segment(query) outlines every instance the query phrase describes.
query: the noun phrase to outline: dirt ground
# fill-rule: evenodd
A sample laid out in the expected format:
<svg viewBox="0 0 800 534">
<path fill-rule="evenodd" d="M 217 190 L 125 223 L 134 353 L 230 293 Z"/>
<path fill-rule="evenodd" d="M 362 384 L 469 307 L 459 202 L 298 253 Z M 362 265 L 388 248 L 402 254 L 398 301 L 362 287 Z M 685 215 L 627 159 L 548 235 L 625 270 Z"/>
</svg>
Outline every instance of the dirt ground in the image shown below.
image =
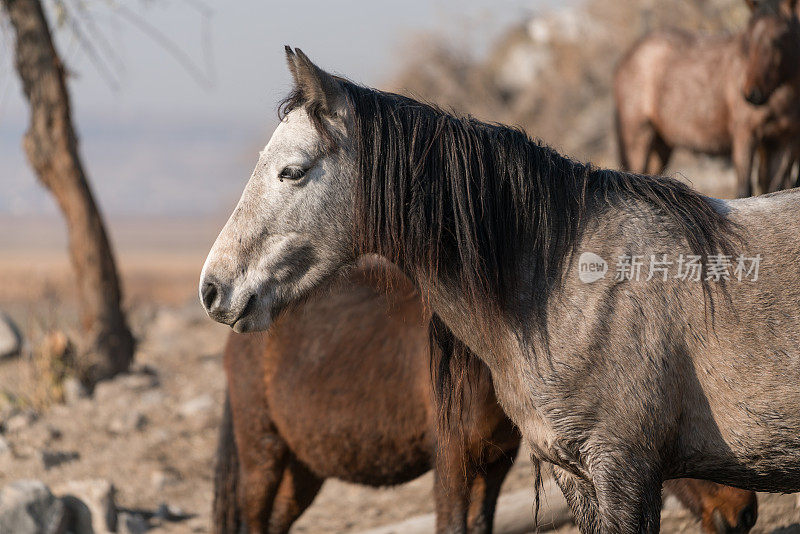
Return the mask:
<svg viewBox="0 0 800 534">
<path fill-rule="evenodd" d="M 228 330 L 206 318 L 196 301 L 195 286 L 202 261 L 224 218 L 199 221 L 115 221 L 111 229 L 119 252 L 131 321 L 140 341 L 133 372 L 99 386 L 94 397 L 31 412 L 24 402 L 38 382 L 30 360 L 23 358 L 0 362 L 0 392 L 6 404 L 0 412 L 4 429 L 0 436 L 7 447 L 0 447 L 0 486 L 20 478 L 40 478 L 54 488 L 66 481 L 93 478 L 109 479 L 116 486 L 118 505 L 146 517 L 152 533 L 209 532 L 214 457 L 224 389 L 221 352 Z M 33 343 L 48 328 L 70 323 L 74 318 L 70 274 L 59 221 L 0 219 L 0 227 L 15 230 L 0 235 L 0 309 L 10 313 Z M 320 496 L 294 527 L 294 532 L 355 532 L 432 511 L 431 474 L 396 488 L 372 489 L 328 480 Z M 795 495 L 761 495 L 756 533 L 800 533 L 800 513 Z M 688 512 L 670 505 L 663 514 L 663 532 L 700 532 Z M 504 485 L 504 493 L 531 488 L 531 467 L 523 453 Z M 705 190 L 723 195 L 731 184 L 713 182 Z M 578 532 L 569 525 L 558 532 Z M 11 408 L 7 399 L 17 399 Z"/>
</svg>

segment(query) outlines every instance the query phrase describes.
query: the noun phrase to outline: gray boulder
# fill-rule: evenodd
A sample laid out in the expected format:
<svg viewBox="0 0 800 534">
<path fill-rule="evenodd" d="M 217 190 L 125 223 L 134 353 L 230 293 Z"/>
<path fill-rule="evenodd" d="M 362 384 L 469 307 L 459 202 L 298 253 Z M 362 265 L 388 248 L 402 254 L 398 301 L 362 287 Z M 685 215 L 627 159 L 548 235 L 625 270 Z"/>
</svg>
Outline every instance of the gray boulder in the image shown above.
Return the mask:
<svg viewBox="0 0 800 534">
<path fill-rule="evenodd" d="M 116 492 L 112 482 L 102 479 L 81 480 L 69 481 L 53 488 L 53 492 L 59 496 L 69 511 L 72 518 L 72 524 L 70 530 L 76 534 L 108 534 L 117 531 L 118 514 L 115 497 Z"/>
<path fill-rule="evenodd" d="M 22 343 L 22 337 L 18 328 L 8 315 L 0 311 L 0 359 L 17 356 L 20 354 Z"/>
<path fill-rule="evenodd" d="M 64 534 L 67 529 L 67 517 L 64 504 L 52 494 L 45 484 L 37 480 L 19 480 L 5 486 L 0 492 L 0 532 L 5 532 L 17 534 Z"/>
</svg>

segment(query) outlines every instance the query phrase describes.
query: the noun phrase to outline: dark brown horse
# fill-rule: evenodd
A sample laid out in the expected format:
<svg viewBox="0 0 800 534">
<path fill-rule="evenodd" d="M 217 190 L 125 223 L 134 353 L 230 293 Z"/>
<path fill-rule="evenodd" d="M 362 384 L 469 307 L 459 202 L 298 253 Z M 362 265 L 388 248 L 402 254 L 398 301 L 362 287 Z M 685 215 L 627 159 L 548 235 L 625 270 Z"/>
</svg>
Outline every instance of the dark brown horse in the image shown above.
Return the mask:
<svg viewBox="0 0 800 534">
<path fill-rule="evenodd" d="M 797 0 L 763 0 L 747 2 L 753 10 L 747 28 L 739 34 L 725 37 L 696 36 L 677 31 L 656 32 L 642 39 L 623 58 L 616 71 L 614 83 L 618 145 L 622 167 L 633 172 L 659 174 L 665 169 L 674 148 L 684 148 L 706 154 L 731 155 L 737 174 L 739 196 L 752 196 L 751 173 L 755 155 L 759 154 L 758 183 L 761 192 L 774 191 L 787 185 L 792 166 L 798 155 L 800 126 L 800 23 L 795 12 Z"/>
<path fill-rule="evenodd" d="M 437 425 L 437 412 L 433 400 L 427 326 L 429 317 L 410 281 L 384 262 L 370 262 L 356 270 L 330 294 L 312 300 L 282 317 L 266 335 L 231 335 L 224 355 L 229 395 L 220 437 L 214 511 L 216 533 L 237 533 L 244 521 L 252 532 L 284 533 L 311 503 L 325 479 L 330 477 L 373 486 L 404 483 L 436 467 L 435 497 L 439 531 L 490 532 L 498 493 L 518 449 L 520 436 L 497 404 L 488 371 L 480 361 L 473 358 L 465 402 L 455 432 Z M 757 505 L 754 493 L 703 481 L 684 479 L 665 484 L 701 521 L 705 533 L 747 532 L 756 521 Z M 389 295 L 379 286 L 387 279 L 392 290 Z"/>
</svg>

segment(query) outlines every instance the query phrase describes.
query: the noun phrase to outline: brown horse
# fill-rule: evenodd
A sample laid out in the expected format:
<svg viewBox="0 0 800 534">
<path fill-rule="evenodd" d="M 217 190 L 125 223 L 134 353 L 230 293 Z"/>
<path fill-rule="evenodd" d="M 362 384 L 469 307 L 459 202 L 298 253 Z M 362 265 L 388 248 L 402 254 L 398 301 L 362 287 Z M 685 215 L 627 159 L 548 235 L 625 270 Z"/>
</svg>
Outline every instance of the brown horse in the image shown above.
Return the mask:
<svg viewBox="0 0 800 534">
<path fill-rule="evenodd" d="M 737 173 L 738 196 L 752 196 L 751 174 L 755 153 L 760 155 L 758 183 L 762 193 L 785 187 L 800 146 L 796 141 L 800 128 L 800 23 L 795 12 L 796 0 L 749 1 L 752 12 L 747 28 L 739 34 L 725 37 L 696 36 L 677 31 L 655 32 L 640 40 L 622 59 L 615 74 L 614 87 L 618 144 L 622 168 L 640 173 L 660 174 L 666 166 L 674 148 L 685 148 L 702 153 L 731 156 Z"/>
<path fill-rule="evenodd" d="M 468 396 L 458 420 L 461 428 L 453 431 L 437 425 L 437 411 L 433 400 L 427 324 L 430 319 L 410 281 L 388 264 L 371 260 L 355 270 L 331 294 L 313 299 L 282 317 L 265 336 L 232 334 L 224 353 L 229 395 L 220 436 L 214 510 L 215 531 L 219 533 L 237 533 L 243 520 L 252 532 L 285 532 L 314 499 L 325 478 L 333 477 L 373 486 L 397 484 L 411 480 L 435 466 L 438 532 L 490 532 L 500 487 L 516 455 L 521 437 L 497 404 L 488 371 L 480 361 L 472 358 Z M 665 484 L 701 521 L 705 533 L 747 532 L 757 519 L 756 494 L 700 480 L 682 479 Z M 381 285 L 387 279 L 392 290 L 387 296 Z"/>
</svg>

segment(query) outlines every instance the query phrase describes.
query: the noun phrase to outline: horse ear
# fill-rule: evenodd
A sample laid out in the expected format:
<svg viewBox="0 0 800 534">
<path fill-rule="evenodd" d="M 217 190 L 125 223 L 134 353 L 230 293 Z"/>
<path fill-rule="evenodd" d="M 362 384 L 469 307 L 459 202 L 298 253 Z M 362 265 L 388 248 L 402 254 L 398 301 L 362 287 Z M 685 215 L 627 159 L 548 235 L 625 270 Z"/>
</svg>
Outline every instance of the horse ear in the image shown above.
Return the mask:
<svg viewBox="0 0 800 534">
<path fill-rule="evenodd" d="M 285 47 L 288 66 L 294 80 L 296 88 L 300 90 L 305 100 L 308 105 L 318 105 L 324 113 L 333 116 L 343 116 L 346 109 L 346 99 L 344 91 L 335 77 L 316 66 L 299 48 L 292 50 L 289 46 Z"/>
</svg>

